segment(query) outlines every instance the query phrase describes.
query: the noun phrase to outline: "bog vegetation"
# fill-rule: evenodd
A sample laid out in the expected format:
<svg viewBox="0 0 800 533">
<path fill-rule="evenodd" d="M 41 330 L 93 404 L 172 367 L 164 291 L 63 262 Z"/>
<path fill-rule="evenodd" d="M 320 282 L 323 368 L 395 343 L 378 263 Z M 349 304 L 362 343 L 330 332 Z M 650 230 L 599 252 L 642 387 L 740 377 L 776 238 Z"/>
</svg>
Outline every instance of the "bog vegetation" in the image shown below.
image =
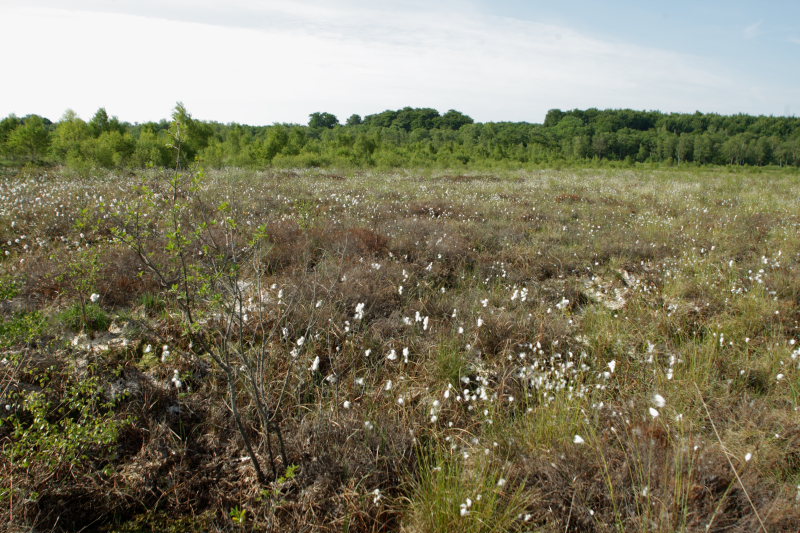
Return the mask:
<svg viewBox="0 0 800 533">
<path fill-rule="evenodd" d="M 179 111 L 169 129 L 172 162 L 183 168 L 79 172 L 63 167 L 8 169 L 0 179 L 0 518 L 10 531 L 443 531 L 797 531 L 800 523 L 800 223 L 798 174 L 786 169 L 610 169 L 455 171 L 430 170 L 208 169 L 181 163 L 181 152 L 203 160 L 217 141 L 192 146 L 193 127 Z M 272 127 L 313 146 L 383 130 L 364 125 L 327 128 Z M 133 137 L 127 127 L 87 135 L 79 146 Z M 490 127 L 465 124 L 451 135 Z M 161 150 L 160 132 L 151 130 L 153 146 Z M 261 145 L 253 131 L 243 147 Z M 416 135 L 390 126 L 399 137 Z"/>
</svg>

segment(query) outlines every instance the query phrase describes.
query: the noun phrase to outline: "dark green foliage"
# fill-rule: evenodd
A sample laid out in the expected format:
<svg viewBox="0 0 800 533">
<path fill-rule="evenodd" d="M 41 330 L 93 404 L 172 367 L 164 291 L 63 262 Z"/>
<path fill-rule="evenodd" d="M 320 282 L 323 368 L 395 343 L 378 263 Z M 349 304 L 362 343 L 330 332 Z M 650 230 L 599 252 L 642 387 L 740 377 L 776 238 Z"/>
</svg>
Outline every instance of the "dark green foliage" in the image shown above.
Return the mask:
<svg viewBox="0 0 800 533">
<path fill-rule="evenodd" d="M 458 111 L 451 109 L 443 115 L 437 120 L 438 127 L 444 129 L 458 130 L 463 126 L 474 122 L 472 118 Z"/>
<path fill-rule="evenodd" d="M 666 113 L 625 109 L 549 110 L 542 125 L 522 122 L 475 123 L 471 117 L 452 109 L 441 115 L 436 109 L 407 107 L 364 116 L 352 114 L 342 126 L 335 115 L 325 112 L 310 113 L 308 125 L 284 124 L 253 126 L 200 121 L 193 118 L 182 104 L 176 104 L 171 130 L 168 121 L 132 125 L 123 123 L 100 108 L 88 124 L 69 111 L 56 125 L 35 115 L 20 119 L 12 115 L 0 121 L 0 152 L 14 164 L 56 162 L 81 170 L 108 168 L 172 167 L 177 163 L 169 148 L 174 143 L 175 124 L 181 124 L 181 166 L 197 161 L 210 167 L 371 167 L 511 168 L 529 166 L 576 164 L 601 161 L 627 166 L 635 163 L 717 165 L 800 166 L 800 119 L 792 117 Z"/>
<path fill-rule="evenodd" d="M 339 124 L 337 117 L 335 115 L 325 112 L 316 112 L 309 115 L 309 122 L 308 124 L 310 128 L 333 128 Z"/>
<path fill-rule="evenodd" d="M 359 125 L 362 123 L 362 119 L 360 115 L 356 114 L 354 114 L 347 118 L 346 125 L 351 126 Z"/>
</svg>

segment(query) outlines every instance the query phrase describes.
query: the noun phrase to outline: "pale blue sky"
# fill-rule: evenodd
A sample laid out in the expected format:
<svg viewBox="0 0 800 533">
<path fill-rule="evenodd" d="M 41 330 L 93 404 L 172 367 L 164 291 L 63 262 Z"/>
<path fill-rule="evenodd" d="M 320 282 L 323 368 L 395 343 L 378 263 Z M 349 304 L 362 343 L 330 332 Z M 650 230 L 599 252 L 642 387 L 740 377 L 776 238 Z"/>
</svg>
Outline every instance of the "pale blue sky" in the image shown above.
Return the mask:
<svg viewBox="0 0 800 533">
<path fill-rule="evenodd" d="M 759 79 L 796 88 L 795 103 L 800 95 L 800 0 L 729 1 L 689 0 L 656 1 L 634 0 L 607 2 L 580 0 L 562 0 L 558 2 L 531 0 L 500 0 L 484 3 L 487 12 L 564 25 L 605 39 L 622 41 L 704 57 L 730 71 L 755 80 Z"/>
<path fill-rule="evenodd" d="M 37 112 L 55 120 L 69 107 L 87 119 L 101 105 L 125 121 L 165 119 L 178 99 L 199 119 L 249 123 L 304 122 L 312 111 L 329 111 L 343 119 L 352 113 L 367 114 L 408 105 L 458 109 L 481 121 L 542 121 L 547 110 L 595 107 L 786 115 L 800 115 L 800 1 L 567 1 L 477 0 L 456 1 L 312 0 L 1 0 L 0 5 L 0 47 L 4 53 L 6 80 L 0 87 L 0 116 Z"/>
</svg>

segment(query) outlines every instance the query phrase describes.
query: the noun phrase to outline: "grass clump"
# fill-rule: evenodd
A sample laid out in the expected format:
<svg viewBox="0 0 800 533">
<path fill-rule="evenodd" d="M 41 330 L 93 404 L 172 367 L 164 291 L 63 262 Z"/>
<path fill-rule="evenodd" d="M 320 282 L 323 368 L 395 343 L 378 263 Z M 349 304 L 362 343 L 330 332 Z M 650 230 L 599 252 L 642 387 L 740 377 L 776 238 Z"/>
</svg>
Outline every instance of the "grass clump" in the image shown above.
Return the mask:
<svg viewBox="0 0 800 533">
<path fill-rule="evenodd" d="M 523 531 L 525 524 L 526 497 L 523 487 L 509 487 L 502 468 L 477 454 L 474 458 L 467 453 L 456 453 L 438 447 L 432 451 L 422 451 L 419 460 L 419 472 L 411 484 L 411 490 L 407 500 L 406 518 L 401 530 L 411 533 L 443 533 L 457 531 L 468 533 L 494 533 Z"/>
<path fill-rule="evenodd" d="M 109 327 L 112 321 L 112 317 L 98 305 L 89 303 L 83 305 L 76 303 L 59 313 L 57 317 L 58 321 L 73 332 L 83 332 L 92 333 L 106 331 Z"/>
</svg>

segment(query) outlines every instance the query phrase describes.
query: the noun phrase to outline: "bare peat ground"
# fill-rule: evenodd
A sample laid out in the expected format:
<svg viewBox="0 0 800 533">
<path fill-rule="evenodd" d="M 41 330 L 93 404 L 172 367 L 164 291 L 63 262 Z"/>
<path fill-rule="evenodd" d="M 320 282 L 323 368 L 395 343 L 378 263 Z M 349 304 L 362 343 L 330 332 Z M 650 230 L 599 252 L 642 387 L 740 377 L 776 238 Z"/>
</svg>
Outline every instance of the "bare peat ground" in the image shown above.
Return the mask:
<svg viewBox="0 0 800 533">
<path fill-rule="evenodd" d="M 0 522 L 7 531 L 606 531 L 799 531 L 800 522 L 800 176 L 795 171 L 593 170 L 484 174 L 401 172 L 253 172 L 235 170 L 177 175 L 149 172 L 81 178 L 53 170 L 6 175 L 0 180 Z"/>
</svg>

